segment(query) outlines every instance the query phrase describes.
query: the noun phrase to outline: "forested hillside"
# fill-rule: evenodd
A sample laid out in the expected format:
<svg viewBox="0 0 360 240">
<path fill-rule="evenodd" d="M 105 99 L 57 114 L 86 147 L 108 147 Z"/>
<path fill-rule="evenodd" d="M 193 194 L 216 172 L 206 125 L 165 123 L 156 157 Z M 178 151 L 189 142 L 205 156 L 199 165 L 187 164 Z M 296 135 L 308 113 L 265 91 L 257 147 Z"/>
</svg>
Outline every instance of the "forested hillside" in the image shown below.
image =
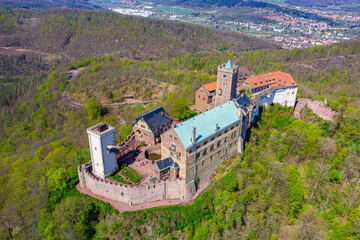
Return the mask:
<svg viewBox="0 0 360 240">
<path fill-rule="evenodd" d="M 58 8 L 62 7 L 73 8 L 79 8 L 92 9 L 99 8 L 89 3 L 89 0 L 4 0 L 0 2 L 0 7 L 7 8 L 23 8 L 27 9 L 46 8 Z"/>
<path fill-rule="evenodd" d="M 222 239 L 358 239 L 360 235 L 360 190 L 359 186 L 360 158 L 360 134 L 359 81 L 360 41 L 345 42 L 334 46 L 324 46 L 298 50 L 278 50 L 274 49 L 242 51 L 229 41 L 229 49 L 222 51 L 200 51 L 196 53 L 180 52 L 172 58 L 170 54 L 158 55 L 151 60 L 147 54 L 131 60 L 104 54 L 109 52 L 96 52 L 100 57 L 93 57 L 93 52 L 86 58 L 70 61 L 24 58 L 8 55 L 2 58 L 1 75 L 10 77 L 18 75 L 25 81 L 34 80 L 28 95 L 18 91 L 21 97 L 0 108 L 0 239 Z M 78 181 L 76 169 L 79 164 L 90 161 L 86 128 L 102 121 L 116 127 L 116 143 L 124 138 L 135 117 L 163 104 L 171 114 L 178 103 L 192 104 L 196 87 L 214 80 L 217 66 L 227 60 L 230 53 L 238 53 L 238 58 L 232 60 L 248 67 L 253 74 L 281 70 L 292 74 L 300 86 L 299 96 L 323 100 L 327 98 L 329 106 L 339 112 L 336 125 L 314 117 L 310 123 L 294 119 L 291 108 L 283 108 L 277 105 L 262 110 L 261 119 L 248 133 L 244 156 L 235 156 L 221 166 L 213 180 L 213 185 L 200 196 L 194 203 L 180 206 L 169 206 L 121 214 L 109 205 L 80 193 L 75 188 Z M 43 34 L 35 23 L 33 30 L 39 32 L 39 43 L 27 43 L 20 35 L 20 30 L 29 33 L 13 12 L 13 18 L 6 17 L 7 41 L 18 42 L 20 47 L 44 51 L 53 47 L 54 54 L 67 54 L 69 44 L 50 43 L 57 39 L 47 34 L 63 25 L 49 24 Z M 132 91 L 147 98 L 142 84 L 147 81 L 158 81 L 158 85 L 169 84 L 173 90 L 158 96 L 150 94 L 158 103 L 106 109 L 96 107 L 105 98 L 112 99 L 124 91 Z M 61 97 L 65 88 L 74 96 L 84 94 L 85 108 L 71 108 Z M 86 16 L 117 19 L 119 15 L 79 11 L 82 21 L 90 25 Z M 146 20 L 161 27 L 159 41 L 153 41 L 153 48 L 162 49 L 164 23 L 151 20 Z M 207 29 L 192 25 L 194 39 L 200 43 Z M 83 68 L 76 77 L 67 83 L 68 71 L 75 68 Z M 52 18 L 43 17 L 49 23 L 68 18 L 57 15 Z M 95 40 L 105 49 L 107 43 L 100 44 L 101 35 L 94 31 Z M 97 95 L 93 93 L 93 83 L 100 89 L 101 94 Z M 124 20 L 143 24 L 136 18 L 120 18 Z M 215 43 L 205 45 L 212 49 L 217 49 L 220 43 Z M 33 16 L 38 13 L 24 11 L 22 16 Z M 71 37 L 77 41 L 79 32 Z M 218 35 L 210 35 L 208 39 L 215 39 Z M 182 49 L 182 44 L 173 48 Z M 80 19 L 75 14 L 71 18 Z M 104 88 L 110 84 L 114 88 Z"/>
<path fill-rule="evenodd" d="M 274 45 L 263 40 L 250 37 L 226 31 L 221 31 L 190 24 L 172 21 L 131 17 L 119 14 L 102 11 L 73 10 L 69 9 L 46 10 L 8 10 L 0 9 L 0 91 L 3 97 L 0 101 L 0 105 L 9 105 L 13 102 L 13 98 L 35 88 L 39 85 L 32 80 L 31 76 L 39 77 L 44 69 L 64 62 L 78 60 L 84 57 L 101 57 L 108 54 L 124 58 L 150 60 L 166 59 L 196 52 L 217 52 L 222 49 L 231 49 L 239 51 L 252 49 L 275 48 Z"/>
<path fill-rule="evenodd" d="M 220 47 L 225 46 L 237 51 L 253 49 L 274 48 L 273 45 L 263 40 L 227 31 L 222 31 L 191 24 L 174 21 L 131 17 L 115 13 L 100 11 L 72 10 L 67 9 L 63 10 L 31 11 L 10 11 L 0 10 L 0 31 L 3 38 L 2 42 L 7 46 L 17 46 L 38 51 L 59 53 L 73 60 L 85 57 L 101 56 L 108 54 L 135 59 L 162 59 L 205 50 L 215 51 Z"/>
</svg>

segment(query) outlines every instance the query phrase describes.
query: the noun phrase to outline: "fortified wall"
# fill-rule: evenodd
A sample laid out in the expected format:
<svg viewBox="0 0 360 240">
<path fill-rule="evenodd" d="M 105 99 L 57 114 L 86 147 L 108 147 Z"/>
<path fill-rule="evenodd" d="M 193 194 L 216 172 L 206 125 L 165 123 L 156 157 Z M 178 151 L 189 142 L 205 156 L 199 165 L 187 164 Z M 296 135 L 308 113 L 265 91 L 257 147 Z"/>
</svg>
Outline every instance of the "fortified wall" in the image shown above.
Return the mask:
<svg viewBox="0 0 360 240">
<path fill-rule="evenodd" d="M 182 199 L 189 199 L 195 195 L 194 187 L 194 183 L 185 185 L 185 180 L 179 180 L 181 179 L 161 181 L 152 184 L 138 185 L 126 185 L 110 181 L 108 181 L 98 178 L 91 173 L 92 168 L 91 163 L 87 163 L 78 167 L 78 173 L 80 181 L 80 186 L 86 188 L 95 194 L 102 196 L 108 199 L 128 204 L 141 204 L 147 202 L 154 202 L 163 200 Z"/>
</svg>

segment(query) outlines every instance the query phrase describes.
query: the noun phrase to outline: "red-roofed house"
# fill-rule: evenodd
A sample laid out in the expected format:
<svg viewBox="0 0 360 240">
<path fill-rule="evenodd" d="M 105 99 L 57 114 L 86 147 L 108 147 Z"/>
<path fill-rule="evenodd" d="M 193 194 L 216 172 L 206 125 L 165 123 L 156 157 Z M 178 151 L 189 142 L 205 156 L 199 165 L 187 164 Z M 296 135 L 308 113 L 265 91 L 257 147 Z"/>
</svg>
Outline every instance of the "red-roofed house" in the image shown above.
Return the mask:
<svg viewBox="0 0 360 240">
<path fill-rule="evenodd" d="M 257 75 L 250 77 L 244 81 L 244 87 L 250 87 L 255 98 L 258 103 L 257 105 L 261 106 L 265 104 L 265 103 L 269 104 L 278 103 L 284 106 L 289 106 L 294 107 L 296 100 L 296 96 L 298 88 L 297 84 L 291 75 L 280 71 L 274 72 Z"/>
</svg>

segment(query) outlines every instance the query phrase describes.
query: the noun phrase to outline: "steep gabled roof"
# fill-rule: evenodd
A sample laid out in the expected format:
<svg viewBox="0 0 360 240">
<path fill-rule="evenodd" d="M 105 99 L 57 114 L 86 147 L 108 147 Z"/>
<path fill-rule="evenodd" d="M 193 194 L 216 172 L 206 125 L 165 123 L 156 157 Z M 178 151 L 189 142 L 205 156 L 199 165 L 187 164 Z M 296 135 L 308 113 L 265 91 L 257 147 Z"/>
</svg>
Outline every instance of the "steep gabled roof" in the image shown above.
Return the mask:
<svg viewBox="0 0 360 240">
<path fill-rule="evenodd" d="M 172 120 L 165 111 L 163 107 L 160 107 L 150 112 L 144 114 L 136 118 L 136 122 L 142 118 L 143 118 L 148 125 L 152 132 L 155 133 L 157 128 L 166 123 Z"/>
</svg>

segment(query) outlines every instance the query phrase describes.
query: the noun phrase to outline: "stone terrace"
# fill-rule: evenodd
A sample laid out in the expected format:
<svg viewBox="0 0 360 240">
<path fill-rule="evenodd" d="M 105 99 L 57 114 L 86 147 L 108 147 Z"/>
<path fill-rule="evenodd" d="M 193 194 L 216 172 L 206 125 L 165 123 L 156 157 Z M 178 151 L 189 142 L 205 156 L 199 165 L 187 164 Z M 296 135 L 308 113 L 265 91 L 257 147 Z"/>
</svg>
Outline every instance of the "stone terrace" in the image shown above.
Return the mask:
<svg viewBox="0 0 360 240">
<path fill-rule="evenodd" d="M 308 108 L 312 110 L 314 114 L 324 119 L 333 123 L 335 123 L 334 116 L 334 115 L 338 114 L 337 112 L 327 107 L 323 101 L 312 100 L 310 99 L 298 98 L 296 104 L 294 111 L 294 114 L 296 118 L 300 119 L 305 109 Z"/>
</svg>

